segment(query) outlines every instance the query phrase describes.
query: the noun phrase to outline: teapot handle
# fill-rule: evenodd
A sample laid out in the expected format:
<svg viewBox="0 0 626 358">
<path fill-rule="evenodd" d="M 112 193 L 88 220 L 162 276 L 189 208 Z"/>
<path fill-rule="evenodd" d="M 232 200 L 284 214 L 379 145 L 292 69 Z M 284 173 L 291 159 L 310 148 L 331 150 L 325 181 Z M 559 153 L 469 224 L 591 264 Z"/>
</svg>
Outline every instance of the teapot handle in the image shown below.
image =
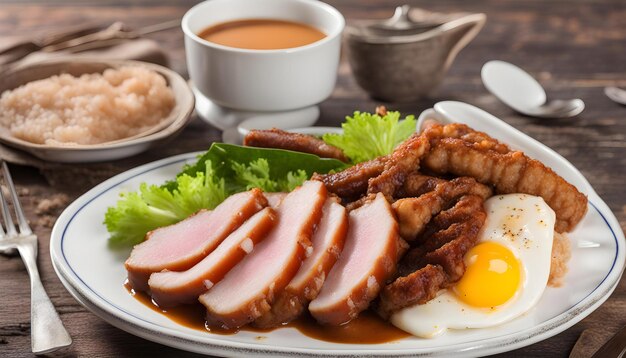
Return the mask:
<svg viewBox="0 0 626 358">
<path fill-rule="evenodd" d="M 441 25 L 439 29 L 445 35 L 452 35 L 458 32 L 461 33 L 461 37 L 457 41 L 453 42 L 452 46 L 449 50 L 448 55 L 444 64 L 444 70 L 447 70 L 450 66 L 459 52 L 475 37 L 485 24 L 486 20 L 486 15 L 483 13 L 475 13 L 477 14 L 472 14 L 450 21 Z"/>
</svg>

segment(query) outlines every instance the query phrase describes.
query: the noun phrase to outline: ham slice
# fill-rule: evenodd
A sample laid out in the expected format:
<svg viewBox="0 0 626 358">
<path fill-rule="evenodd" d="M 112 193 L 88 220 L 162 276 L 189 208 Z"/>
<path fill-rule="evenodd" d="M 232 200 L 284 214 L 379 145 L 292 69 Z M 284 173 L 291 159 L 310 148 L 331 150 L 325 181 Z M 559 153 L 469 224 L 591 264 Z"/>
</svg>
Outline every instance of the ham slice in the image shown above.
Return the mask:
<svg viewBox="0 0 626 358">
<path fill-rule="evenodd" d="M 135 246 L 125 264 L 130 285 L 136 290 L 148 291 L 148 278 L 152 273 L 164 270 L 177 271 L 187 270 L 201 260 L 217 247 L 228 235 L 254 214 L 267 205 L 267 201 L 261 191 L 257 189 L 232 195 L 219 205 L 212 211 L 202 211 L 176 224 L 154 230 L 148 233 L 144 242 Z"/>
<path fill-rule="evenodd" d="M 406 247 L 406 243 L 399 236 L 398 225 L 393 215 L 391 207 L 383 195 L 379 193 L 374 200 L 349 213 L 349 226 L 344 249 L 339 259 L 330 272 L 319 294 L 309 305 L 309 311 L 317 321 L 323 324 L 340 325 L 348 322 L 368 307 L 370 303 L 378 294 L 385 282 L 395 271 L 397 262 L 401 254 Z"/>
<path fill-rule="evenodd" d="M 244 258 L 248 253 L 252 252 L 256 244 L 262 240 L 274 225 L 276 217 L 272 208 L 265 208 L 253 216 L 231 234 L 212 252 L 196 265 L 184 272 L 165 271 L 152 274 L 149 280 L 150 291 L 153 299 L 160 307 L 171 307 L 183 303 L 190 303 L 197 302 L 198 296 L 205 292 L 222 279 L 226 273 Z"/>
<path fill-rule="evenodd" d="M 312 239 L 312 250 L 310 254 L 302 263 L 299 270 L 283 291 L 278 294 L 271 310 L 254 321 L 255 326 L 264 328 L 269 327 L 275 327 L 289 322 L 298 317 L 306 307 L 310 301 L 314 299 L 321 289 L 327 275 L 337 260 L 342 250 L 348 227 L 348 220 L 346 209 L 333 198 L 329 198 L 324 205 L 322 217 Z"/>
<path fill-rule="evenodd" d="M 285 197 L 286 197 L 287 193 L 283 192 L 265 192 L 264 194 L 268 202 L 268 206 L 272 207 L 273 209 L 277 208 Z"/>
<path fill-rule="evenodd" d="M 288 194 L 277 209 L 278 224 L 260 244 L 211 289 L 199 297 L 199 301 L 207 307 L 207 320 L 210 325 L 219 326 L 230 329 L 237 328 L 254 320 L 269 310 L 275 298 L 275 294 L 283 290 L 299 269 L 302 260 L 311 244 L 310 240 L 315 226 L 320 219 L 323 205 L 326 199 L 326 188 L 321 182 L 307 181 L 300 187 Z"/>
</svg>

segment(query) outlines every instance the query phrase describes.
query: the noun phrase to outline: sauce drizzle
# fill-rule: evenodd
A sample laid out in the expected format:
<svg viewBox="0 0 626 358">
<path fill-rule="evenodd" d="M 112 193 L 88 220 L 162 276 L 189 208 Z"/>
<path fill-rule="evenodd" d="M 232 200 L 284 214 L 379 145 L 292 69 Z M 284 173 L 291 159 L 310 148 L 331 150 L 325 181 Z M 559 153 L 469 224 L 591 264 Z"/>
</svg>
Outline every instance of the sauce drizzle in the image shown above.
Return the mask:
<svg viewBox="0 0 626 358">
<path fill-rule="evenodd" d="M 154 303 L 149 295 L 143 292 L 135 292 L 126 281 L 124 286 L 131 295 L 140 302 L 155 311 L 164 315 L 174 322 L 188 328 L 223 335 L 231 335 L 241 331 L 253 332 L 262 334 L 271 332 L 278 329 L 287 328 L 295 328 L 304 335 L 319 340 L 336 343 L 361 344 L 376 344 L 393 342 L 411 335 L 397 328 L 378 317 L 375 313 L 368 311 L 363 312 L 354 320 L 342 326 L 323 326 L 319 324 L 308 314 L 304 314 L 297 319 L 279 328 L 261 329 L 248 325 L 235 330 L 228 330 L 208 326 L 205 320 L 206 308 L 199 303 L 191 305 L 183 305 L 167 309 L 163 309 Z M 260 335 L 257 339 L 263 339 Z"/>
</svg>

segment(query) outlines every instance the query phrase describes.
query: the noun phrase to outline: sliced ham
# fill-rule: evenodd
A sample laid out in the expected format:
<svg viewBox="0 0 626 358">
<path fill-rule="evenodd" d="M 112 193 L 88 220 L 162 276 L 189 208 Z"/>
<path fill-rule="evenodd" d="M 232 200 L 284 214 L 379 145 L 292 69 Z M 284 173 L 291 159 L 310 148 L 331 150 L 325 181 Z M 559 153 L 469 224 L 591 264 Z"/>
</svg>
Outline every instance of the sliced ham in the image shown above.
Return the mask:
<svg viewBox="0 0 626 358">
<path fill-rule="evenodd" d="M 176 224 L 154 230 L 148 233 L 144 242 L 135 246 L 125 264 L 130 285 L 136 290 L 148 291 L 148 278 L 152 273 L 164 270 L 177 271 L 187 270 L 205 257 L 212 251 L 232 232 L 255 213 L 267 206 L 267 201 L 261 191 L 257 189 L 232 195 L 219 205 L 212 211 L 202 211 Z"/>
<path fill-rule="evenodd" d="M 273 208 L 277 208 L 285 197 L 286 197 L 287 193 L 283 192 L 266 192 L 264 194 L 268 202 L 268 206 L 272 207 Z"/>
<path fill-rule="evenodd" d="M 377 295 L 387 279 L 395 272 L 397 261 L 402 252 L 406 248 L 406 244 L 399 236 L 398 225 L 393 215 L 391 207 L 383 195 L 379 193 L 374 200 L 349 213 L 349 226 L 344 248 L 339 259 L 330 272 L 319 294 L 309 305 L 309 311 L 317 321 L 323 324 L 336 325 L 347 323 L 368 307 L 370 303 Z"/>
<path fill-rule="evenodd" d="M 212 252 L 201 261 L 190 269 L 181 272 L 165 271 L 152 274 L 148 282 L 153 300 L 161 307 L 171 307 L 183 303 L 190 303 L 197 302 L 198 296 L 205 292 L 222 279 L 226 273 L 244 258 L 248 253 L 252 252 L 256 244 L 262 240 L 274 225 L 276 217 L 272 208 L 265 208 L 253 216 L 231 234 Z"/>
<path fill-rule="evenodd" d="M 283 291 L 279 292 L 275 301 L 272 305 L 271 310 L 254 321 L 255 326 L 264 328 L 269 327 L 275 327 L 289 322 L 298 317 L 310 302 L 318 295 L 328 273 L 337 260 L 343 248 L 344 242 L 348 228 L 348 220 L 346 209 L 333 198 L 328 198 L 324 206 L 322 217 L 312 239 L 312 250 L 310 254 L 302 263 L 299 270 Z"/>
<path fill-rule="evenodd" d="M 275 298 L 275 294 L 281 292 L 298 271 L 307 250 L 311 245 L 310 240 L 315 226 L 320 219 L 323 205 L 326 199 L 326 189 L 321 182 L 307 181 L 300 187 L 288 194 L 277 209 L 278 224 L 260 244 L 211 289 L 199 297 L 199 301 L 207 307 L 207 320 L 210 325 L 219 326 L 230 329 L 239 327 L 252 321 L 268 311 Z"/>
</svg>

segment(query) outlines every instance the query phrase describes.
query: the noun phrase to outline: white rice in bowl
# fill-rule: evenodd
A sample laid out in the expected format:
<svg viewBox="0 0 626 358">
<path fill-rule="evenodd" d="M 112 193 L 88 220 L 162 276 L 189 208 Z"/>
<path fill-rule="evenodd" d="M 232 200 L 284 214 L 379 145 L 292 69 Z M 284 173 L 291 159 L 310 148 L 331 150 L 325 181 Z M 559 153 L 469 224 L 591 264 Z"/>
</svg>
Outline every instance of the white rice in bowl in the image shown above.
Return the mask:
<svg viewBox="0 0 626 358">
<path fill-rule="evenodd" d="M 53 145 L 96 144 L 127 138 L 142 133 L 158 124 L 168 116 L 175 104 L 174 94 L 163 77 L 154 71 L 138 66 L 128 66 L 115 69 L 107 69 L 103 73 L 87 74 L 77 77 L 67 74 L 58 75 L 28 83 L 12 90 L 5 91 L 0 98 L 0 124 L 9 130 L 12 136 L 32 143 Z"/>
</svg>

